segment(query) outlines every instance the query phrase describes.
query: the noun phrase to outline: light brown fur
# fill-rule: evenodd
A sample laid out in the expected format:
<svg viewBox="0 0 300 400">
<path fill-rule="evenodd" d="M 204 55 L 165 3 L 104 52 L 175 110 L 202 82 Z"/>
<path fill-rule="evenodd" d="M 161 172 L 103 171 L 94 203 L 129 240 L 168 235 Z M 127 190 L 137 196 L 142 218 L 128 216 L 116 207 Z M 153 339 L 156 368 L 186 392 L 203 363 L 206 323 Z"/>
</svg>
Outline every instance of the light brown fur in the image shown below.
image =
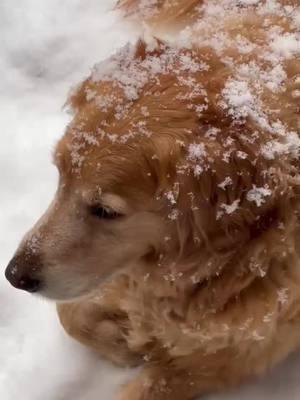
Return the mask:
<svg viewBox="0 0 300 400">
<path fill-rule="evenodd" d="M 58 312 L 63 326 L 70 335 L 119 365 L 144 365 L 141 374 L 120 392 L 119 400 L 190 400 L 201 394 L 230 387 L 251 376 L 260 375 L 298 348 L 300 344 L 300 292 L 299 241 L 300 237 L 299 162 L 286 154 L 267 160 L 260 152 L 260 148 L 271 140 L 271 134 L 250 117 L 237 124 L 219 102 L 224 85 L 234 72 L 221 58 L 229 55 L 239 64 L 255 61 L 263 67 L 258 50 L 240 56 L 233 46 L 223 50 L 221 55 L 206 45 L 194 46 L 190 49 L 177 49 L 179 55 L 208 63 L 208 69 L 194 71 L 181 69 L 176 73 L 169 71 L 144 85 L 137 99 L 132 101 L 125 116 L 117 118 L 115 112 L 116 105 L 129 103 L 123 91 L 113 80 L 96 81 L 90 77 L 80 85 L 70 98 L 69 102 L 75 114 L 56 150 L 55 157 L 60 173 L 60 183 L 56 199 L 47 213 L 25 238 L 16 255 L 19 260 L 27 259 L 27 265 L 36 266 L 38 257 L 41 266 L 37 273 L 46 283 L 43 295 L 69 303 L 59 303 Z M 265 88 L 261 96 L 269 121 L 282 120 L 289 131 L 299 132 L 299 100 L 291 95 L 300 88 L 300 60 L 293 58 L 285 61 L 286 91 L 273 92 Z M 234 38 L 238 32 L 263 47 L 267 42 L 262 25 L 265 18 L 250 10 L 246 18 L 231 16 L 226 23 L 228 35 Z M 151 55 L 160 57 L 168 51 L 168 45 L 158 41 L 152 50 L 141 40 L 136 46 L 132 63 L 140 64 Z M 96 221 L 88 213 L 88 207 L 103 202 L 126 216 L 112 221 Z M 186 150 L 190 144 L 204 145 L 208 167 L 200 175 L 194 174 L 195 160 L 186 158 Z M 195 7 L 200 1 L 178 1 L 169 17 L 175 21 L 195 20 Z M 202 85 L 208 95 L 208 107 L 199 114 L 195 106 L 203 101 L 203 94 L 199 92 L 190 97 L 191 86 L 179 83 L 191 78 Z M 259 207 L 245 196 L 254 186 L 270 188 L 270 193 Z M 238 198 L 240 206 L 232 213 L 218 216 L 224 204 L 231 205 Z M 291 28 L 287 19 L 274 16 L 272 22 L 288 32 Z M 120 1 L 130 14 L 137 9 L 139 1 Z M 97 99 L 113 95 L 105 110 L 99 110 Z M 221 131 L 213 141 L 204 133 L 212 126 Z M 229 158 L 224 160 L 227 138 L 232 138 Z M 154 23 L 160 25 L 164 20 L 163 7 Z M 224 189 L 219 185 L 229 176 L 232 183 Z M 140 133 L 124 140 L 125 134 L 134 129 Z M 254 141 L 248 141 L 253 132 L 258 132 Z M 248 154 L 246 158 L 238 157 L 239 151 Z M 175 57 L 174 70 L 178 67 L 179 59 Z M 110 136 L 100 134 L 108 128 Z M 159 2 L 161 8 L 171 2 Z M 175 197 L 170 201 L 169 192 Z"/>
</svg>

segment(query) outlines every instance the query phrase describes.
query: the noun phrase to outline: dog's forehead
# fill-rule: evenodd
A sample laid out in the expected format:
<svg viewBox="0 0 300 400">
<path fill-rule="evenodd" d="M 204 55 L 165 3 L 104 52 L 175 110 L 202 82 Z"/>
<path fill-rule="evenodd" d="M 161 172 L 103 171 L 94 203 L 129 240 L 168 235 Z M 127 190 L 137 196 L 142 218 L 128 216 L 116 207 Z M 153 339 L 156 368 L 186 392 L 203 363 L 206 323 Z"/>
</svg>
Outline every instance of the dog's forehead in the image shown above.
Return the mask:
<svg viewBox="0 0 300 400">
<path fill-rule="evenodd" d="M 163 43 L 155 42 L 152 46 L 141 41 L 135 46 L 127 46 L 108 60 L 95 66 L 91 76 L 82 83 L 70 96 L 69 103 L 74 113 L 74 117 L 56 151 L 56 159 L 68 160 L 57 164 L 72 165 L 72 171 L 81 170 L 84 165 L 92 159 L 95 166 L 95 159 L 107 159 L 117 149 L 118 159 L 141 154 L 146 143 L 158 141 L 165 144 L 171 137 L 173 142 L 182 145 L 182 138 L 197 129 L 200 110 L 197 103 L 201 104 L 201 112 L 207 114 L 206 95 L 201 83 L 213 81 L 207 75 L 212 75 L 208 64 L 214 56 L 212 52 L 204 50 L 194 54 L 190 49 L 181 49 L 169 47 Z M 210 115 L 214 114 L 208 109 Z"/>
<path fill-rule="evenodd" d="M 114 145 L 114 141 L 100 136 L 95 133 L 90 133 L 83 131 L 66 131 L 66 133 L 57 145 L 54 154 L 54 162 L 58 167 L 61 173 L 81 176 L 80 173 L 88 166 L 92 165 L 94 169 L 99 169 L 108 159 L 111 163 L 116 150 Z M 118 155 L 124 159 L 125 159 L 126 153 L 124 146 L 118 146 Z"/>
<path fill-rule="evenodd" d="M 128 143 L 118 143 L 108 138 L 95 135 L 74 135 L 69 130 L 59 142 L 56 147 L 54 155 L 54 161 L 58 168 L 61 177 L 60 182 L 66 189 L 75 188 L 83 192 L 90 192 L 93 196 L 100 191 L 103 193 L 111 193 L 134 200 L 138 194 L 154 190 L 153 187 L 152 177 L 147 168 L 147 163 L 143 164 L 144 160 L 142 148 L 128 145 Z"/>
</svg>

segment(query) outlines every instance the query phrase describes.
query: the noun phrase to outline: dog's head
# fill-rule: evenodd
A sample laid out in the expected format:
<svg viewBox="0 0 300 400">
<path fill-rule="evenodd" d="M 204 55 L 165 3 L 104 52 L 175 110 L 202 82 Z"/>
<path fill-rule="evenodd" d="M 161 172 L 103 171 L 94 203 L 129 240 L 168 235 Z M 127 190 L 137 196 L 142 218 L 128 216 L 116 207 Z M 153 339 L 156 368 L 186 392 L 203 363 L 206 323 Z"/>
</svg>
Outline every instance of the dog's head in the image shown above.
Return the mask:
<svg viewBox="0 0 300 400">
<path fill-rule="evenodd" d="M 217 58 L 211 50 L 203 49 L 199 51 L 172 49 L 161 43 L 150 48 L 141 42 L 134 48 L 126 48 L 104 65 L 98 66 L 92 74 L 71 96 L 70 103 L 75 115 L 55 151 L 54 160 L 60 175 L 57 193 L 48 210 L 25 237 L 6 271 L 6 276 L 14 286 L 58 300 L 67 300 L 87 294 L 114 274 L 126 268 L 151 264 L 156 269 L 165 264 L 184 267 L 190 263 L 202 265 L 208 253 L 227 253 L 249 240 L 273 219 L 279 204 L 290 192 L 291 185 L 287 178 L 290 174 L 291 164 L 286 162 L 284 153 L 280 161 L 269 144 L 272 134 L 266 129 L 260 128 L 246 118 L 234 118 L 225 85 L 230 77 L 230 71 Z"/>
</svg>

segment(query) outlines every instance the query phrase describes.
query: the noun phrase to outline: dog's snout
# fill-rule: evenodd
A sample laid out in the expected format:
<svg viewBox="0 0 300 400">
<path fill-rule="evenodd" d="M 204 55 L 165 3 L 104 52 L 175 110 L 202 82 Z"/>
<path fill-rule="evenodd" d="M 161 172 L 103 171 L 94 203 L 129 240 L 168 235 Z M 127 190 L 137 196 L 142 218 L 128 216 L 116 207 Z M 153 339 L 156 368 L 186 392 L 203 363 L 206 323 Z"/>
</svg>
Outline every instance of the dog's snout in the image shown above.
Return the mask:
<svg viewBox="0 0 300 400">
<path fill-rule="evenodd" d="M 5 271 L 5 276 L 12 286 L 16 287 L 15 288 L 27 291 L 31 293 L 39 291 L 41 287 L 41 281 L 36 275 L 33 270 L 32 265 L 24 263 L 22 263 L 19 257 L 14 257 L 10 262 Z"/>
</svg>

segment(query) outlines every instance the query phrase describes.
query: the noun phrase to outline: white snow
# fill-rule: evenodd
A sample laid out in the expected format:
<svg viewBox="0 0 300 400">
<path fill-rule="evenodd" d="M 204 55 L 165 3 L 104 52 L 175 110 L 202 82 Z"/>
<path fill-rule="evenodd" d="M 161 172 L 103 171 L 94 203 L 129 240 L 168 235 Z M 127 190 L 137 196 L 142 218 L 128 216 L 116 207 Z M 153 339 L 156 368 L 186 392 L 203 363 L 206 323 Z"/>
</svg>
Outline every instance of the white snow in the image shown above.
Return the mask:
<svg viewBox="0 0 300 400">
<path fill-rule="evenodd" d="M 271 38 L 272 42 L 271 43 L 271 47 L 274 51 L 274 52 L 280 56 L 285 58 L 288 59 L 292 57 L 296 54 L 300 54 L 300 46 L 299 35 L 292 33 L 286 33 L 284 34 L 276 34 L 274 37 L 272 34 Z"/>
<path fill-rule="evenodd" d="M 65 335 L 58 323 L 53 304 L 37 299 L 33 296 L 13 290 L 3 278 L 4 269 L 23 234 L 33 223 L 46 207 L 54 193 L 57 179 L 57 174 L 50 161 L 54 143 L 61 135 L 68 118 L 61 111 L 69 87 L 75 84 L 88 73 L 93 64 L 105 58 L 128 39 L 130 34 L 121 30 L 119 22 L 115 23 L 115 16 L 105 11 L 114 5 L 114 0 L 42 0 L 1 0 L 0 5 L 0 35 L 1 39 L 0 56 L 1 87 L 0 98 L 0 162 L 1 196 L 0 231 L 0 259 L 2 267 L 0 278 L 0 352 L 1 356 L 0 373 L 0 400 L 95 400 L 111 400 L 118 384 L 127 380 L 134 371 L 120 370 L 105 363 Z M 295 356 L 268 377 L 228 394 L 208 396 L 209 400 L 297 400 L 300 395 L 299 372 L 300 358 Z M 190 148 L 193 161 L 202 161 L 204 149 Z M 234 97 L 232 107 L 241 106 L 239 97 Z M 289 47 L 288 52 L 298 51 L 297 43 L 293 41 L 293 48 Z M 256 4 L 253 0 L 243 0 L 244 4 Z M 282 52 L 281 43 L 276 41 L 276 48 Z"/>
<path fill-rule="evenodd" d="M 224 181 L 219 184 L 218 183 L 218 187 L 222 188 L 221 189 L 225 190 L 226 187 L 232 184 L 232 180 L 228 175 L 224 180 Z"/>
<path fill-rule="evenodd" d="M 230 204 L 226 204 L 224 203 L 220 205 L 220 209 L 217 213 L 217 219 L 220 219 L 224 214 L 224 213 L 229 215 L 234 213 L 238 208 L 239 207 L 240 199 L 237 199 Z"/>
<path fill-rule="evenodd" d="M 248 191 L 246 197 L 249 202 L 254 202 L 258 208 L 259 207 L 265 202 L 265 197 L 271 196 L 272 192 L 268 187 L 256 187 L 254 184 L 253 187 L 251 190 Z"/>
</svg>

